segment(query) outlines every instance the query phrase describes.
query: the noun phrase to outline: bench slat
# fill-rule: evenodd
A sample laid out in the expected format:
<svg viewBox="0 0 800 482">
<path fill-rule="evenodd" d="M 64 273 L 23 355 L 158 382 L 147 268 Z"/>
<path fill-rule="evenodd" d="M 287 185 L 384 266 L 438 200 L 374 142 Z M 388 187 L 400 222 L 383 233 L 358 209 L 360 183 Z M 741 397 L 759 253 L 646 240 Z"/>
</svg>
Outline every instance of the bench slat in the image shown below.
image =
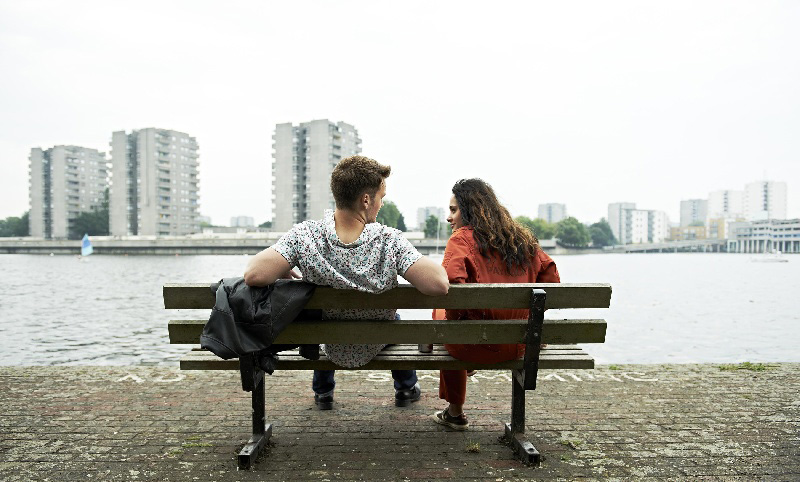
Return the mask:
<svg viewBox="0 0 800 482">
<path fill-rule="evenodd" d="M 328 343 L 438 343 L 445 339 L 449 343 L 483 344 L 488 343 L 525 343 L 527 320 L 465 320 L 449 323 L 433 320 L 398 320 L 394 321 L 378 320 L 331 320 L 327 321 L 298 321 L 291 324 L 276 338 L 275 343 L 287 344 Z M 573 319 L 569 320 L 544 320 L 542 342 L 550 344 L 601 343 L 605 342 L 606 322 L 601 319 Z M 198 344 L 206 320 L 171 320 L 169 324 L 170 344 Z"/>
<path fill-rule="evenodd" d="M 538 284 L 472 284 L 452 285 L 448 295 L 443 297 L 435 297 L 423 295 L 411 285 L 403 285 L 381 294 L 373 294 L 363 293 L 352 290 L 339 290 L 327 287 L 318 287 L 307 308 L 367 309 L 376 308 L 425 309 L 437 308 L 456 309 L 480 309 L 529 308 L 532 288 L 541 288 L 547 292 L 546 309 L 592 308 L 606 308 L 610 307 L 611 289 L 610 284 Z M 163 296 L 166 309 L 211 309 L 214 304 L 214 297 L 209 284 L 164 284 L 163 289 Z"/>
<path fill-rule="evenodd" d="M 416 369 L 421 370 L 450 369 L 476 369 L 483 370 L 516 369 L 522 368 L 523 360 L 517 360 L 492 364 L 479 364 L 458 360 L 446 355 L 417 354 L 404 356 L 382 352 L 366 365 L 352 370 Z M 549 347 L 541 350 L 539 369 L 594 369 L 594 359 L 581 349 L 568 350 L 571 354 L 564 354 L 562 350 L 555 350 L 551 353 Z M 180 360 L 180 370 L 239 370 L 238 359 L 223 360 L 206 351 L 191 351 Z M 296 355 L 282 354 L 277 364 L 277 370 L 310 370 L 314 369 L 327 370 L 348 370 L 332 363 L 323 356 L 318 360 L 306 360 Z"/>
</svg>

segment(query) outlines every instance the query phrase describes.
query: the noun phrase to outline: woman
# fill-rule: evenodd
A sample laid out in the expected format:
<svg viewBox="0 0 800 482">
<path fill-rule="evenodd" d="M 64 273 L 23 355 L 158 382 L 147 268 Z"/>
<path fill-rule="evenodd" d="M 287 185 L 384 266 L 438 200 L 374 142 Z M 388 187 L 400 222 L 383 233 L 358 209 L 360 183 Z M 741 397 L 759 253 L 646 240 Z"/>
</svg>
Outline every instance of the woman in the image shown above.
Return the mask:
<svg viewBox="0 0 800 482">
<path fill-rule="evenodd" d="M 451 283 L 559 283 L 560 279 L 556 266 L 552 259 L 540 249 L 537 238 L 530 230 L 513 220 L 507 209 L 500 204 L 491 186 L 480 179 L 459 180 L 453 187 L 447 220 L 454 229 L 445 249 L 443 264 Z M 467 430 L 469 423 L 463 411 L 466 395 L 467 370 L 440 370 L 439 397 L 450 403 L 446 409 L 434 414 L 434 421 L 457 430 Z M 525 344 L 476 344 L 472 345 L 444 344 L 447 351 L 455 358 L 480 364 L 501 362 L 521 358 L 524 354 Z M 471 319 L 528 319 L 528 309 L 492 309 L 488 310 L 435 310 L 433 318 L 450 320 Z"/>
</svg>

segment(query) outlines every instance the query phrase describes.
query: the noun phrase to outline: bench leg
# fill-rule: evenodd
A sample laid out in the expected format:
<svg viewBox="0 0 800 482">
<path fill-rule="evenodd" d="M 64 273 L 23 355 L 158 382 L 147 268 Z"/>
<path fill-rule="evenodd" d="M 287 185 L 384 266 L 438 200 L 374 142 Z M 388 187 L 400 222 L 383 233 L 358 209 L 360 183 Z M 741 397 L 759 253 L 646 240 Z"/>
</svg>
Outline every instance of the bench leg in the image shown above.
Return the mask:
<svg viewBox="0 0 800 482">
<path fill-rule="evenodd" d="M 271 436 L 272 430 L 272 424 L 266 424 L 265 419 L 265 395 L 264 376 L 260 380 L 252 390 L 252 436 L 243 448 L 238 455 L 238 465 L 240 469 L 250 469 L 252 465 L 268 441 Z"/>
<path fill-rule="evenodd" d="M 525 375 L 516 369 L 512 375 L 512 399 L 511 424 L 505 424 L 505 439 L 517 456 L 523 463 L 538 466 L 540 462 L 540 454 L 536 449 L 525 437 L 525 390 L 521 383 Z"/>
</svg>

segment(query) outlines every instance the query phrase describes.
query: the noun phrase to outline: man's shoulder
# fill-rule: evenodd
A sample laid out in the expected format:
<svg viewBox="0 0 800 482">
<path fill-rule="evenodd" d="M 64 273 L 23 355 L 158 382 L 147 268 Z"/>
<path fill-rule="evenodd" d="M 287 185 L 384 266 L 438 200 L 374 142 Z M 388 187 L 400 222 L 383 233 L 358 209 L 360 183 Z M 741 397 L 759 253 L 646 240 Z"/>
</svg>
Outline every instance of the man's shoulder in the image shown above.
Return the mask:
<svg viewBox="0 0 800 482">
<path fill-rule="evenodd" d="M 307 233 L 322 232 L 324 225 L 323 221 L 319 220 L 307 220 L 302 222 L 295 224 L 293 226 L 287 234 L 300 232 L 301 233 Z"/>
</svg>

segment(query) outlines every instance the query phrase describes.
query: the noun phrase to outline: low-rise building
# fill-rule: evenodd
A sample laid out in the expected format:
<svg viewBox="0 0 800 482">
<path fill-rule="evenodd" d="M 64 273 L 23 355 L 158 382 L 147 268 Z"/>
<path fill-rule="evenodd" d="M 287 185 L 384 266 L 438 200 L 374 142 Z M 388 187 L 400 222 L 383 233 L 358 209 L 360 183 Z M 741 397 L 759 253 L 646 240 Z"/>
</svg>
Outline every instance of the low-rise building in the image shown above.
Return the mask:
<svg viewBox="0 0 800 482">
<path fill-rule="evenodd" d="M 443 208 L 431 206 L 424 207 L 418 208 L 417 213 L 417 226 L 421 231 L 425 231 L 426 222 L 429 216 L 433 216 L 438 218 L 440 222 L 445 222 L 447 217 Z"/>
<path fill-rule="evenodd" d="M 236 217 L 231 217 L 230 222 L 230 227 L 254 227 L 255 225 L 254 218 L 247 216 L 234 216 Z"/>
<path fill-rule="evenodd" d="M 800 253 L 800 219 L 781 220 L 777 219 L 766 219 L 754 221 L 734 222 L 730 224 L 727 245 L 728 252 L 745 253 L 767 253 L 778 251 L 785 253 Z"/>
<path fill-rule="evenodd" d="M 670 241 L 676 241 L 699 240 L 706 239 L 706 230 L 705 226 L 699 225 L 692 226 L 679 226 L 670 228 Z"/>
</svg>

